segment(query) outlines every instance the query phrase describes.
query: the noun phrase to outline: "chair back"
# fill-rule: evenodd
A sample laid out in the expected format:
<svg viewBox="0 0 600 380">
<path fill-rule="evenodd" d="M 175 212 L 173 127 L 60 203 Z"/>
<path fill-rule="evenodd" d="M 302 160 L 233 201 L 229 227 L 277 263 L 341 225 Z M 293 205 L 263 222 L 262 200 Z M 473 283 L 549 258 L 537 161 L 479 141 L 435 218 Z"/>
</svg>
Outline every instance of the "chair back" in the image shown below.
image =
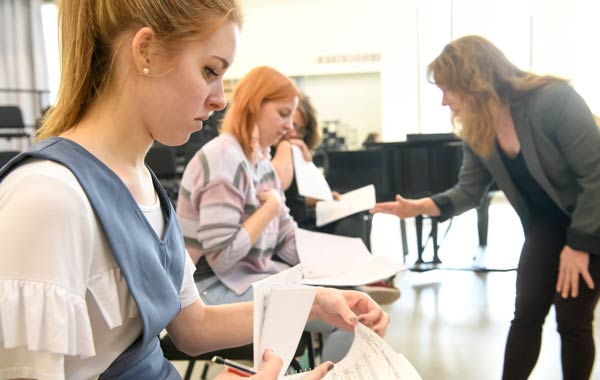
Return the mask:
<svg viewBox="0 0 600 380">
<path fill-rule="evenodd" d="M 9 105 L 7 106 L 0 106 L 0 128 L 24 128 L 24 124 L 21 111 L 18 106 Z"/>
<path fill-rule="evenodd" d="M 10 139 L 13 138 L 28 138 L 29 134 L 26 132 L 21 111 L 18 106 L 9 105 L 7 106 L 0 106 L 0 138 Z"/>
</svg>

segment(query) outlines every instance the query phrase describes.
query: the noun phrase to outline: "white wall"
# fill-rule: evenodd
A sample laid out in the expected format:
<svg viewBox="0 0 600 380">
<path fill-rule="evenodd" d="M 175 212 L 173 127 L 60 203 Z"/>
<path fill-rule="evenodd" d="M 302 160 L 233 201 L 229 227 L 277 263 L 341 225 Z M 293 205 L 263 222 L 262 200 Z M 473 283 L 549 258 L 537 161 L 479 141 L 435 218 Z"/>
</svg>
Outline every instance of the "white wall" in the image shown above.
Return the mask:
<svg viewBox="0 0 600 380">
<path fill-rule="evenodd" d="M 511 60 L 523 69 L 543 73 L 551 73 L 572 79 L 577 90 L 583 95 L 594 112 L 600 113 L 600 70 L 595 28 L 600 14 L 598 0 L 452 0 L 373 0 L 366 2 L 362 0 L 243 0 L 247 22 L 243 29 L 237 61 L 232 68 L 231 77 L 239 77 L 254 66 L 268 64 L 291 76 L 307 75 L 320 83 L 306 88 L 322 115 L 342 120 L 360 129 L 361 136 L 372 130 L 380 130 L 385 141 L 402 140 L 407 133 L 450 131 L 449 113 L 441 105 L 441 94 L 434 86 L 426 82 L 425 67 L 450 40 L 468 34 L 479 34 L 491 40 L 502 49 Z M 381 53 L 381 61 L 373 63 L 326 65 L 316 63 L 319 56 L 373 53 Z M 380 102 L 378 106 L 366 103 L 360 107 L 365 117 L 358 119 L 355 105 L 348 105 L 347 96 L 355 84 L 363 102 Z M 316 76 L 345 73 L 336 79 Z"/>
<path fill-rule="evenodd" d="M 351 74 L 305 77 L 300 86 L 305 93 L 310 94 L 312 103 L 318 108 L 318 117 L 320 121 L 341 120 L 340 131 L 344 135 L 349 149 L 359 149 L 369 132 L 380 132 L 381 118 L 381 90 L 379 73 L 364 73 L 360 74 Z"/>
<path fill-rule="evenodd" d="M 356 139 L 360 140 L 370 131 L 380 131 L 385 141 L 403 140 L 407 133 L 450 131 L 449 113 L 441 104 L 441 94 L 435 86 L 426 82 L 425 67 L 451 39 L 467 34 L 480 34 L 497 44 L 520 68 L 540 73 L 550 73 L 571 79 L 577 90 L 583 95 L 593 112 L 600 115 L 600 55 L 598 47 L 596 26 L 600 23 L 600 0 L 299 0 L 242 0 L 245 16 L 237 57 L 227 77 L 238 79 L 255 66 L 270 65 L 290 76 L 304 77 L 302 84 L 313 100 L 322 120 L 337 119 L 358 131 Z M 319 64 L 319 57 L 353 57 L 378 53 L 379 61 Z M 59 74 L 56 69 L 50 73 L 51 86 Z"/>
</svg>

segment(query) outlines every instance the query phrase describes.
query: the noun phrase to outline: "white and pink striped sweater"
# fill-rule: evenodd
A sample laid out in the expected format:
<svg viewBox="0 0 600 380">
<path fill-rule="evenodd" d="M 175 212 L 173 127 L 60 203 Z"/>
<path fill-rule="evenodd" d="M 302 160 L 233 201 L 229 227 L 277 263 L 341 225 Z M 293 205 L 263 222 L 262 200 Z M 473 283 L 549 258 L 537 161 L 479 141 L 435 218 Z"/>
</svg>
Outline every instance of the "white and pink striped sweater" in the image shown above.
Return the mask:
<svg viewBox="0 0 600 380">
<path fill-rule="evenodd" d="M 253 166 L 247 159 L 240 144 L 232 135 L 224 133 L 209 142 L 190 160 L 183 175 L 178 201 L 177 212 L 184 236 L 187 249 L 195 263 L 199 263 L 201 256 L 205 258 L 210 270 L 229 288 L 237 294 L 241 294 L 247 290 L 253 282 L 279 272 L 289 266 L 280 261 L 295 266 L 299 261 L 295 244 L 295 236 L 296 224 L 290 215 L 288 208 L 283 205 L 279 216 L 271 221 L 257 242 L 251 248 L 248 234 L 242 226 L 244 222 L 261 204 L 256 194 L 272 188 L 278 190 L 284 204 L 285 198 L 278 178 L 268 155 Z M 271 259 L 275 254 L 281 261 Z"/>
</svg>

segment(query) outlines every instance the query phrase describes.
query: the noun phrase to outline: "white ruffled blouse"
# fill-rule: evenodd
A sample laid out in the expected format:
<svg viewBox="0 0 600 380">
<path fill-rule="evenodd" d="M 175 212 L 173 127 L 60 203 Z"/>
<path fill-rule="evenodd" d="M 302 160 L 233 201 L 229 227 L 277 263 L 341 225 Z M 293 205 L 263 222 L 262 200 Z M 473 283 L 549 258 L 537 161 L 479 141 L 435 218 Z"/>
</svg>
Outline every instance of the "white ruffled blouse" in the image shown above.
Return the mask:
<svg viewBox="0 0 600 380">
<path fill-rule="evenodd" d="M 0 379 L 31 378 L 42 380 L 69 379 L 95 379 L 141 334 L 141 320 L 134 300 L 83 190 L 71 172 L 61 165 L 47 161 L 34 161 L 16 169 L 0 183 L 0 240 L 2 248 L 0 255 Z M 200 299 L 193 280 L 194 265 L 188 256 L 180 297 L 182 309 Z M 140 206 L 160 237 L 165 224 L 158 199 L 154 206 Z"/>
</svg>

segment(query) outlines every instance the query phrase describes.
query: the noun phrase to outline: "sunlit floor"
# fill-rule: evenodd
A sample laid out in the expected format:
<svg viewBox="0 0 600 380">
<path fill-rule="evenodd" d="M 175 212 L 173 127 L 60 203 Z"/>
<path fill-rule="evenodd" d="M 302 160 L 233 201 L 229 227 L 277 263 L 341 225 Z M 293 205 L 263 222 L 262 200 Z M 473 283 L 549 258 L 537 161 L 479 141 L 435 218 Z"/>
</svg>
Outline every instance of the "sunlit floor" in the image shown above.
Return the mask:
<svg viewBox="0 0 600 380">
<path fill-rule="evenodd" d="M 516 267 L 523 235 L 517 216 L 502 196 L 496 196 L 490 207 L 488 246 L 484 251 L 478 247 L 476 212 L 469 212 L 455 218 L 439 250 L 444 269 L 421 272 L 407 271 L 397 275 L 396 284 L 402 291 L 402 297 L 392 304 L 383 307 L 393 318 L 385 340 L 396 350 L 408 358 L 413 364 L 424 380 L 500 380 L 505 341 L 513 311 L 516 272 L 508 269 Z M 545 324 L 541 354 L 530 380 L 558 380 L 562 378 L 560 364 L 560 342 L 554 318 L 552 309 Z M 398 261 L 402 261 L 402 251 L 398 218 L 378 214 L 373 221 L 372 244 L 373 253 Z M 416 256 L 416 242 L 414 225 L 407 220 L 407 229 L 409 253 L 406 259 L 407 266 L 415 262 Z M 600 379 L 600 366 L 597 359 L 591 379 Z M 485 267 L 499 270 L 489 272 L 466 270 L 475 266 L 479 268 Z M 440 224 L 439 233 L 441 239 L 449 223 Z M 424 255 L 425 260 L 432 258 L 430 245 Z M 186 363 L 178 362 L 176 366 L 184 372 Z M 200 371 L 198 367 L 192 378 L 198 380 Z"/>
</svg>

